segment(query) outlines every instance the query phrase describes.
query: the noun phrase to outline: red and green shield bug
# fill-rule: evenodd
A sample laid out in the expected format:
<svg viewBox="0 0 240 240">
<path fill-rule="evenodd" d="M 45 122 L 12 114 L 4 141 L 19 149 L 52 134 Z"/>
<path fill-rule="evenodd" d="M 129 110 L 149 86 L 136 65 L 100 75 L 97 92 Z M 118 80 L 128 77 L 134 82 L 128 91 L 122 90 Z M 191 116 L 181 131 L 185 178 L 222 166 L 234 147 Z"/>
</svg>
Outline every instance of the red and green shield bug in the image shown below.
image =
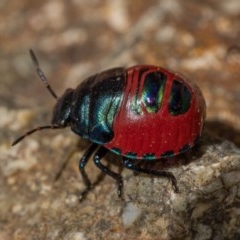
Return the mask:
<svg viewBox="0 0 240 240">
<path fill-rule="evenodd" d="M 121 196 L 123 184 L 122 176 L 112 171 L 102 163 L 102 159 L 109 151 L 122 156 L 122 161 L 125 167 L 134 171 L 169 178 L 172 182 L 174 190 L 178 193 L 177 181 L 173 174 L 169 172 L 141 167 L 140 161 L 152 161 L 171 157 L 187 151 L 195 145 L 202 132 L 205 116 L 206 105 L 203 97 L 198 87 L 175 73 L 160 67 L 148 65 L 139 65 L 128 68 L 115 68 L 107 70 L 89 77 L 80 83 L 76 89 L 67 89 L 60 98 L 54 93 L 38 63 L 35 53 L 30 49 L 31 57 L 36 67 L 39 76 L 52 95 L 57 100 L 53 112 L 52 124 L 38 127 L 29 131 L 14 141 L 12 145 L 17 144 L 25 137 L 39 130 L 50 128 L 55 129 L 70 127 L 72 131 L 83 138 L 90 140 L 92 143 L 79 162 L 79 169 L 86 187 L 85 193 L 91 188 L 91 184 L 85 171 L 85 167 L 92 154 L 95 165 L 103 172 L 115 179 L 118 185 L 118 195 Z"/>
</svg>

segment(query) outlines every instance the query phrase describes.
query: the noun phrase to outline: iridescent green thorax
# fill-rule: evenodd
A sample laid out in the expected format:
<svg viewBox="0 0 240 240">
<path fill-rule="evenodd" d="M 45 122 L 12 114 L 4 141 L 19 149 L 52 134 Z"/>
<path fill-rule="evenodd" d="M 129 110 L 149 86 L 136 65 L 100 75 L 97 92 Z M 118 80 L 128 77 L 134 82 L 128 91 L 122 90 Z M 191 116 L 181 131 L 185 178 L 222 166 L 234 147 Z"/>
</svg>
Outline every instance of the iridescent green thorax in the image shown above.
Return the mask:
<svg viewBox="0 0 240 240">
<path fill-rule="evenodd" d="M 114 117 L 118 112 L 123 98 L 125 83 L 125 74 L 123 68 L 114 68 L 88 78 L 79 85 L 73 94 L 73 98 L 72 102 L 73 106 L 70 116 L 72 123 L 71 127 L 74 132 L 82 137 L 90 140 L 95 143 L 102 144 L 109 142 L 114 136 L 113 129 L 113 125 Z"/>
</svg>

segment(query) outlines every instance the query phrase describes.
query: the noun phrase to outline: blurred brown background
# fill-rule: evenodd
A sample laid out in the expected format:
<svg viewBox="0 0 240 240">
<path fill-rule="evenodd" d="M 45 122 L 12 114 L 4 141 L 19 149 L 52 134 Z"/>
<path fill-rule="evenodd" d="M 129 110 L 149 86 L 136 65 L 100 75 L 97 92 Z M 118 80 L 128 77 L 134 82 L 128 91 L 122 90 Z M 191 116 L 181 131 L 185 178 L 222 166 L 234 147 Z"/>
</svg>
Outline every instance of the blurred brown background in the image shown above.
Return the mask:
<svg viewBox="0 0 240 240">
<path fill-rule="evenodd" d="M 231 141 L 238 147 L 240 146 L 240 7 L 240 0 L 205 0 L 159 1 L 155 0 L 141 1 L 113 0 L 30 1 L 26 0 L 16 1 L 4 1 L 0 3 L 0 120 L 1 165 L 0 222 L 0 239 L 134 239 L 138 238 L 154 239 L 153 235 L 130 231 L 129 236 L 122 226 L 118 215 L 122 210 L 118 202 L 108 206 L 102 202 L 109 193 L 117 199 L 114 184 L 111 179 L 105 178 L 104 183 L 98 190 L 101 196 L 99 200 L 89 198 L 90 202 L 75 204 L 74 194 L 67 188 L 73 185 L 79 190 L 79 181 L 76 162 L 67 170 L 70 177 L 62 180 L 55 190 L 51 183 L 63 160 L 63 156 L 76 141 L 76 137 L 68 129 L 61 132 L 44 131 L 31 137 L 15 149 L 9 150 L 10 143 L 26 130 L 50 122 L 54 100 L 43 86 L 36 75 L 35 70 L 28 53 L 29 48 L 33 48 L 44 71 L 57 94 L 61 95 L 67 87 L 75 88 L 85 77 L 105 69 L 112 67 L 147 63 L 166 67 L 183 74 L 197 83 L 202 91 L 207 103 L 207 119 L 206 128 L 215 135 Z M 111 225 L 103 220 L 97 221 L 94 214 L 112 217 Z M 63 211 L 58 211 L 61 205 L 57 200 L 65 201 L 67 208 Z"/>
</svg>

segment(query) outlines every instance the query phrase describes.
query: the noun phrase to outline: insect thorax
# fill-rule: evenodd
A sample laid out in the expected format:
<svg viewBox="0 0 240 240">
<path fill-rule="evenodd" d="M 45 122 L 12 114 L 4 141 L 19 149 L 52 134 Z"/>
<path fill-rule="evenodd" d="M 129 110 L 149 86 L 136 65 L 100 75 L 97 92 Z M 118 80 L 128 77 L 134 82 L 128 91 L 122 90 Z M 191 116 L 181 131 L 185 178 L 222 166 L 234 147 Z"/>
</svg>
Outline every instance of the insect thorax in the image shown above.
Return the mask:
<svg viewBox="0 0 240 240">
<path fill-rule="evenodd" d="M 123 68 L 118 68 L 114 69 L 111 69 L 101 73 L 88 78 L 79 85 L 74 92 L 73 96 L 71 114 L 71 127 L 74 132 L 82 137 L 90 140 L 99 144 L 103 144 L 108 142 L 114 137 L 113 126 L 114 118 L 116 114 L 119 110 L 123 98 L 125 83 L 125 76 Z"/>
</svg>

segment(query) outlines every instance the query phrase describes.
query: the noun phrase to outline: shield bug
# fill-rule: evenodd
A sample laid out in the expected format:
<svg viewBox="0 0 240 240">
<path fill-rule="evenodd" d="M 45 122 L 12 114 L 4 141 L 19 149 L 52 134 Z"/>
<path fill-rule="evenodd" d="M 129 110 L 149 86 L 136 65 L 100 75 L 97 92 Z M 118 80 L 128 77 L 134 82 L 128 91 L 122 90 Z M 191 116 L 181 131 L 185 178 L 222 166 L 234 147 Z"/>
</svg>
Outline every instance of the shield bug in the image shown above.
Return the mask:
<svg viewBox="0 0 240 240">
<path fill-rule="evenodd" d="M 166 177 L 171 180 L 174 190 L 178 192 L 177 180 L 171 172 L 141 167 L 140 161 L 166 160 L 171 157 L 187 151 L 195 145 L 202 132 L 205 116 L 205 101 L 198 87 L 180 76 L 166 69 L 157 66 L 147 65 L 138 65 L 128 68 L 119 67 L 107 70 L 89 77 L 80 83 L 76 89 L 67 89 L 62 96 L 58 97 L 52 89 L 40 67 L 34 52 L 30 49 L 30 54 L 39 76 L 51 94 L 57 101 L 53 110 L 52 124 L 38 127 L 29 131 L 14 141 L 12 145 L 16 144 L 28 135 L 43 129 L 58 129 L 70 127 L 73 132 L 83 138 L 90 140 L 92 143 L 81 158 L 79 164 L 79 169 L 86 187 L 85 194 L 91 187 L 91 183 L 85 171 L 85 167 L 92 154 L 94 163 L 101 171 L 115 179 L 118 185 L 118 197 L 122 194 L 123 181 L 121 175 L 111 170 L 102 163 L 102 159 L 109 151 L 121 156 L 124 167 L 134 171 L 149 174 L 160 177 Z"/>
</svg>

